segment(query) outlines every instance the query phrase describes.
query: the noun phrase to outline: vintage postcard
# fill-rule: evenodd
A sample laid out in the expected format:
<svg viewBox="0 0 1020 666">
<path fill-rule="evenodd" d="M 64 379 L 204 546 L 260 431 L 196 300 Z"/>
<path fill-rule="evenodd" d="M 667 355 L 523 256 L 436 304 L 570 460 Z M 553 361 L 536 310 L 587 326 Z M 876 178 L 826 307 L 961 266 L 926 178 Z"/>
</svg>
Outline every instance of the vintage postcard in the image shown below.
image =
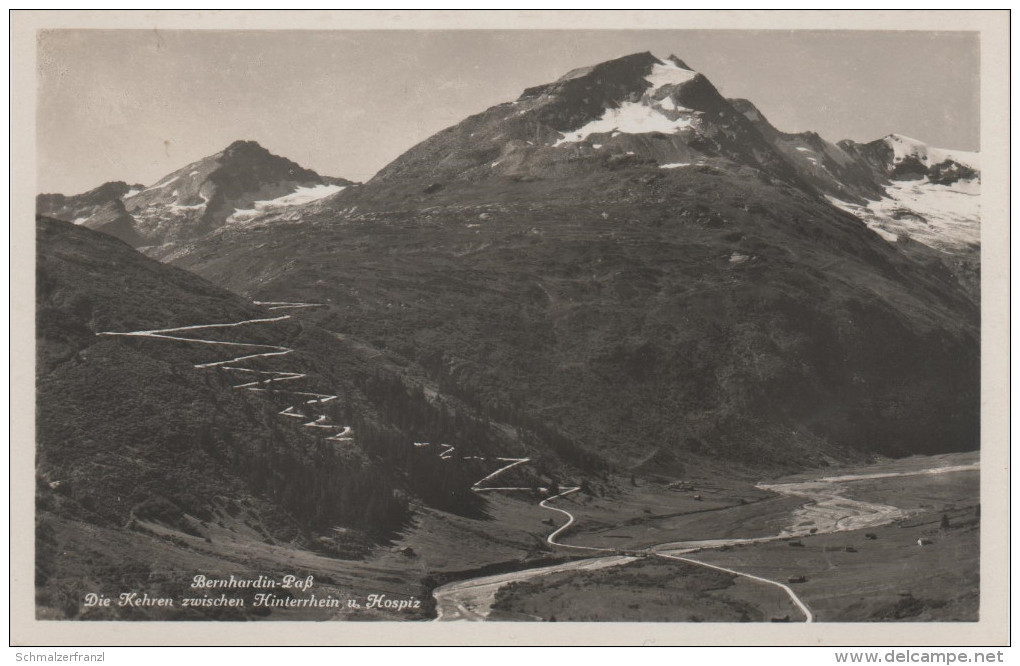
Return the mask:
<svg viewBox="0 0 1020 666">
<path fill-rule="evenodd" d="M 13 13 L 12 274 L 14 297 L 12 640 L 16 645 L 283 644 L 660 644 L 987 645 L 1007 642 L 1007 506 L 1008 12 L 47 12 Z"/>
</svg>

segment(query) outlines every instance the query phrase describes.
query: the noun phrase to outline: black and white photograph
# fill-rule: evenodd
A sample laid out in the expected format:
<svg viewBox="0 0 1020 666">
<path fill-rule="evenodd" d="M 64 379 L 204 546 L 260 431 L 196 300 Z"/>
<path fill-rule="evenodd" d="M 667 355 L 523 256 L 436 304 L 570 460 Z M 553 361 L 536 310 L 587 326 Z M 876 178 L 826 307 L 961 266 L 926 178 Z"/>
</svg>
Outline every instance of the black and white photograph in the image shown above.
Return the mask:
<svg viewBox="0 0 1020 666">
<path fill-rule="evenodd" d="M 30 619 L 51 626 L 165 623 L 457 623 L 583 623 L 594 633 L 613 625 L 674 627 L 695 643 L 694 623 L 794 624 L 975 626 L 1003 611 L 982 597 L 982 581 L 1009 573 L 982 568 L 984 531 L 1008 532 L 1006 494 L 985 488 L 989 446 L 1002 461 L 1009 440 L 983 422 L 984 314 L 1006 310 L 1004 268 L 988 274 L 984 246 L 1008 243 L 1005 212 L 986 204 L 988 147 L 983 141 L 982 33 L 965 25 L 983 12 L 962 12 L 959 28 L 846 29 L 691 28 L 671 19 L 638 29 L 499 27 L 499 11 L 481 28 L 392 26 L 346 29 L 342 11 L 320 26 L 194 24 L 42 27 L 34 32 L 34 170 L 32 244 L 19 248 L 35 269 L 17 278 L 35 292 L 26 403 L 34 402 L 34 441 L 14 442 L 33 472 L 23 540 L 32 557 Z"/>
</svg>

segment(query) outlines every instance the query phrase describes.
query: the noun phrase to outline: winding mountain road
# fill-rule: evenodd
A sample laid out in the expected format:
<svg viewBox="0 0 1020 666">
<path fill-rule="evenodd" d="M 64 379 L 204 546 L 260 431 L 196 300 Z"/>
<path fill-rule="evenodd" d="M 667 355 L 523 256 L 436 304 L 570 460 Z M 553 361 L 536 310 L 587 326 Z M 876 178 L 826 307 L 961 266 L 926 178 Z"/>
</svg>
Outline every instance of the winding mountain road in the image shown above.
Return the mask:
<svg viewBox="0 0 1020 666">
<path fill-rule="evenodd" d="M 506 462 L 511 463 L 500 468 L 479 480 L 472 485 L 472 490 L 477 492 L 482 491 L 509 490 L 530 490 L 530 488 L 514 487 L 485 487 L 481 484 L 491 480 L 517 466 L 531 461 L 529 458 L 496 458 L 497 461 Z M 486 459 L 475 456 L 469 458 L 485 460 Z"/>
<path fill-rule="evenodd" d="M 305 373 L 242 367 L 238 364 L 263 358 L 287 355 L 293 353 L 294 349 L 278 345 L 185 337 L 169 334 L 277 323 L 291 319 L 291 315 L 274 316 L 227 323 L 203 324 L 157 329 L 121 332 L 111 331 L 97 332 L 97 336 L 139 337 L 188 343 L 235 348 L 264 349 L 270 351 L 261 352 L 196 364 L 192 367 L 199 369 L 219 368 L 224 371 L 240 373 L 256 377 L 251 381 L 235 384 L 233 388 L 257 392 L 283 393 L 298 396 L 306 399 L 279 412 L 281 416 L 299 418 L 306 422 L 302 426 L 335 431 L 325 440 L 348 444 L 354 443 L 352 428 L 330 423 L 327 415 L 313 413 L 303 406 L 322 404 L 338 399 L 337 395 L 297 390 L 278 389 L 273 384 L 303 380 L 309 376 Z M 255 305 L 265 306 L 272 310 L 320 307 L 322 304 L 254 301 Z"/>
</svg>

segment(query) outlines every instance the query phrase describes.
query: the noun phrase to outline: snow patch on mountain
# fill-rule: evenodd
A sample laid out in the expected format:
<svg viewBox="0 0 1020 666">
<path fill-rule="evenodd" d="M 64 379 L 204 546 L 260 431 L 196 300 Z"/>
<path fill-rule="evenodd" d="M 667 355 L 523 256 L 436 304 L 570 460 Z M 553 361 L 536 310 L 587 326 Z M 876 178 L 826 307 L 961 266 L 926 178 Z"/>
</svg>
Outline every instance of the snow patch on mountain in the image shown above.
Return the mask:
<svg viewBox="0 0 1020 666">
<path fill-rule="evenodd" d="M 908 157 L 913 157 L 926 166 L 932 166 L 950 160 L 977 170 L 981 169 L 979 153 L 974 152 L 947 150 L 930 146 L 919 140 L 897 134 L 891 134 L 884 138 L 885 143 L 894 150 L 894 162 L 898 163 Z"/>
<path fill-rule="evenodd" d="M 897 181 L 886 188 L 886 196 L 865 206 L 847 203 L 828 196 L 830 203 L 860 218 L 873 230 L 889 242 L 896 242 L 901 234 L 942 252 L 978 247 L 980 243 L 980 183 L 976 180 L 960 181 L 950 186 L 933 184 L 926 179 L 912 181 Z"/>
<path fill-rule="evenodd" d="M 899 240 L 899 236 L 884 229 L 880 226 L 876 225 L 873 226 L 869 225 L 869 227 L 885 240 L 891 243 L 895 243 Z"/>
<path fill-rule="evenodd" d="M 294 192 L 275 199 L 253 202 L 253 209 L 238 209 L 226 220 L 230 222 L 241 222 L 248 221 L 264 213 L 276 211 L 280 209 L 307 204 L 337 193 L 345 189 L 344 186 L 329 184 L 322 184 L 309 187 L 298 187 Z"/>
<path fill-rule="evenodd" d="M 653 63 L 652 70 L 645 78 L 652 86 L 652 90 L 657 90 L 662 87 L 668 85 L 676 85 L 684 83 L 694 78 L 698 72 L 683 68 L 667 60 L 665 63 Z"/>
<path fill-rule="evenodd" d="M 631 134 L 637 134 L 654 132 L 673 133 L 694 127 L 694 118 L 692 114 L 683 114 L 676 119 L 671 119 L 655 108 L 639 102 L 625 102 L 618 108 L 606 109 L 603 116 L 590 122 L 578 129 L 567 133 L 553 145 L 555 146 L 583 141 L 593 134 L 615 132 Z"/>
<path fill-rule="evenodd" d="M 601 116 L 574 130 L 567 132 L 552 145 L 556 146 L 583 141 L 593 134 L 610 133 L 616 137 L 619 133 L 638 134 L 654 132 L 675 133 L 694 126 L 696 112 L 677 103 L 673 96 L 676 91 L 673 87 L 685 84 L 696 77 L 697 73 L 683 66 L 673 59 L 657 60 L 651 64 L 651 69 L 643 78 L 649 85 L 639 101 L 630 100 L 619 102 L 619 106 L 606 108 Z M 586 74 L 590 67 L 569 74 L 561 80 L 567 80 Z M 656 95 L 662 95 L 661 99 L 656 99 Z"/>
<path fill-rule="evenodd" d="M 271 207 L 290 206 L 303 205 L 326 197 L 338 193 L 346 188 L 343 186 L 328 184 L 320 184 L 310 187 L 303 187 L 299 186 L 293 193 L 273 200 L 261 202 L 256 202 L 256 206 L 261 203 Z"/>
</svg>

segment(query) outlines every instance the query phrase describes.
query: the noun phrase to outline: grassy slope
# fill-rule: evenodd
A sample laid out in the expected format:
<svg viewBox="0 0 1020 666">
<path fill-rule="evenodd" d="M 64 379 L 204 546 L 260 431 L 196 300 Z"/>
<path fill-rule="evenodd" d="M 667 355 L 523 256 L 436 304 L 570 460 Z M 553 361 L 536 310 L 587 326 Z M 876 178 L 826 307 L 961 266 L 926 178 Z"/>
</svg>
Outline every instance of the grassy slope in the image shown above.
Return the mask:
<svg viewBox="0 0 1020 666">
<path fill-rule="evenodd" d="M 475 518 L 450 514 L 413 500 L 414 516 L 394 527 L 381 545 L 365 499 L 376 486 L 414 492 L 416 476 L 434 487 L 449 468 L 462 469 L 463 487 L 506 463 L 456 461 L 428 465 L 436 450 L 415 451 L 412 440 L 451 441 L 463 455 L 515 452 L 517 434 L 510 428 L 472 426 L 470 411 L 409 368 L 402 374 L 417 390 L 393 390 L 379 378 L 400 371 L 402 361 L 328 334 L 298 316 L 284 322 L 184 333 L 180 335 L 288 346 L 296 350 L 287 356 L 260 360 L 255 368 L 309 373 L 300 389 L 340 395 L 339 399 L 316 408 L 337 423 L 354 423 L 359 447 L 341 450 L 342 460 L 322 455 L 325 444 L 278 411 L 294 402 L 293 396 L 255 394 L 233 389 L 239 377 L 222 370 L 197 370 L 192 364 L 224 358 L 224 349 L 175 341 L 95 336 L 101 330 L 127 331 L 277 316 L 188 273 L 144 258 L 117 240 L 66 223 L 39 220 L 37 524 L 39 615 L 48 618 L 188 619 L 199 611 L 82 608 L 86 591 L 114 594 L 127 589 L 180 596 L 194 573 L 246 576 L 310 572 L 331 589 L 362 599 L 372 593 L 423 598 L 423 582 L 434 574 L 466 571 L 485 564 L 547 556 L 545 513 L 527 493 L 520 499 L 495 495 Z M 322 611 L 274 611 L 267 616 L 249 611 L 205 610 L 198 614 L 219 619 L 324 617 Z M 558 470 L 540 456 L 528 470 L 507 475 L 507 483 L 548 483 L 535 470 Z M 346 614 L 396 619 L 390 612 L 360 610 Z M 392 456 L 387 437 L 416 456 Z M 361 469 L 382 470 L 367 479 L 350 475 Z M 460 415 L 437 419 L 437 404 Z M 380 429 L 386 438 L 366 439 L 368 428 Z"/>
<path fill-rule="evenodd" d="M 781 590 L 748 593 L 748 585 L 734 576 L 683 563 L 670 563 L 660 560 L 646 559 L 618 568 L 579 574 L 554 574 L 537 583 L 525 582 L 510 584 L 497 592 L 494 617 L 505 619 L 572 621 L 601 621 L 720 622 L 767 621 L 773 617 L 796 616 L 796 611 Z M 654 595 L 648 594 L 649 589 L 657 591 Z"/>
<path fill-rule="evenodd" d="M 188 324 L 198 321 L 232 321 L 263 315 L 244 301 L 185 272 L 166 268 L 142 258 L 120 241 L 61 222 L 41 220 L 38 226 L 37 467 L 43 499 L 75 515 L 103 524 L 124 524 L 130 519 L 133 507 L 153 497 L 180 495 L 185 507 L 199 512 L 213 492 L 241 492 L 232 475 L 225 475 L 200 442 L 221 443 L 226 430 L 240 439 L 259 436 L 250 414 L 252 406 L 222 378 L 193 371 L 186 353 L 173 343 L 159 348 L 151 342 L 96 337 L 95 330 L 120 330 Z M 193 507 L 186 496 L 192 493 L 206 496 Z"/>
<path fill-rule="evenodd" d="M 249 393 L 232 388 L 238 378 L 222 370 L 195 370 L 193 363 L 229 357 L 222 348 L 162 340 L 95 336 L 101 330 L 132 330 L 260 318 L 280 313 L 267 312 L 188 273 L 149 260 L 115 239 L 56 220 L 38 221 L 37 508 L 39 612 L 47 617 L 78 616 L 84 591 L 116 592 L 124 572 L 157 569 L 162 577 L 146 589 L 176 588 L 197 571 L 289 573 L 289 559 L 328 559 L 309 551 L 345 558 L 363 557 L 382 534 L 403 524 L 394 489 L 407 484 L 420 460 L 408 460 L 408 470 L 388 466 L 386 452 L 370 448 L 379 441 L 359 438 L 360 447 L 336 447 L 276 412 L 296 401 L 293 396 Z M 257 367 L 309 373 L 299 389 L 340 395 L 339 399 L 316 408 L 337 423 L 359 423 L 358 428 L 393 427 L 357 385 L 376 371 L 364 358 L 332 336 L 296 320 L 182 335 L 290 346 L 297 351 Z M 252 568 L 251 558 L 261 552 L 266 563 L 267 569 Z"/>
</svg>

